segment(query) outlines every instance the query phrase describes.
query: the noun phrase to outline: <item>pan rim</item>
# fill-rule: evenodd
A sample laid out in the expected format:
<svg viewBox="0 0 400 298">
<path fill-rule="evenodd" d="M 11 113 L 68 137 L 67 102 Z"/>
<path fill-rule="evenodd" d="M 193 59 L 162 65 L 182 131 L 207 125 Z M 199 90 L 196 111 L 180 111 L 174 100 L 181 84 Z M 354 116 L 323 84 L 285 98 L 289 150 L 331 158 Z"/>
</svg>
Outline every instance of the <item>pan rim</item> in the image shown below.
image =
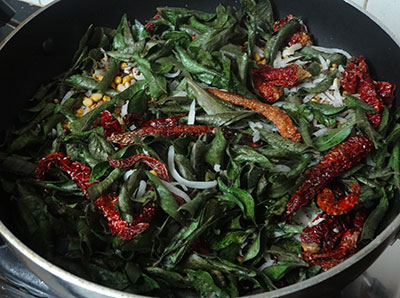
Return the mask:
<svg viewBox="0 0 400 298">
<path fill-rule="evenodd" d="M 11 245 L 10 249 L 16 250 L 31 261 L 36 265 L 62 280 L 91 291 L 95 293 L 112 297 L 149 297 L 147 296 L 139 295 L 127 293 L 100 285 L 77 276 L 55 265 L 32 250 L 11 232 L 0 219 L 0 235 L 7 243 Z M 395 238 L 400 229 L 400 212 L 387 227 L 367 245 L 351 257 L 327 271 L 301 282 L 276 290 L 248 296 L 244 297 L 278 297 L 294 293 L 314 286 L 340 273 L 365 257 L 390 237 Z M 400 49 L 400 40 L 397 39 L 392 31 L 369 12 L 363 9 L 352 0 L 345 0 L 343 1 L 360 11 L 369 18 L 387 34 L 396 44 Z M 25 20 L 4 39 L 0 44 L 0 51 L 4 48 L 7 43 L 28 23 L 47 9 L 62 1 L 57 0 L 39 9 Z"/>
</svg>

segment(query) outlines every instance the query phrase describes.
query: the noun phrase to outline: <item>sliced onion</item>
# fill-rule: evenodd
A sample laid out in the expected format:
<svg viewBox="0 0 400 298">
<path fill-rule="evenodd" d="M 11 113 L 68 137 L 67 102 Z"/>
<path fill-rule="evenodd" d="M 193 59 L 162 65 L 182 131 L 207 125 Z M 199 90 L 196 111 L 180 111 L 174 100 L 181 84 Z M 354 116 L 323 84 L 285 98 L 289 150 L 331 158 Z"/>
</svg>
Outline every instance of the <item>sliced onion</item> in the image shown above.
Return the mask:
<svg viewBox="0 0 400 298">
<path fill-rule="evenodd" d="M 136 198 L 141 198 L 145 193 L 147 185 L 146 181 L 142 180 L 139 183 L 138 192 L 137 190 Z"/>
<path fill-rule="evenodd" d="M 274 264 L 274 260 L 271 258 L 270 254 L 266 254 L 264 257 L 265 261 L 266 262 L 262 264 L 258 269 L 259 272 L 263 271 L 265 268 L 269 267 Z"/>
<path fill-rule="evenodd" d="M 195 123 L 196 107 L 196 100 L 193 100 L 190 106 L 190 111 L 189 111 L 187 124 L 189 125 L 193 125 Z"/>
<path fill-rule="evenodd" d="M 312 221 L 308 226 L 310 227 L 315 226 L 324 221 L 326 220 L 322 217 L 319 217 L 319 218 Z"/>
<path fill-rule="evenodd" d="M 174 97 L 187 97 L 187 92 L 183 91 L 181 91 L 177 92 L 177 93 L 172 96 Z"/>
<path fill-rule="evenodd" d="M 184 191 L 188 191 L 188 188 L 184 185 L 182 185 L 177 182 L 169 182 L 173 185 L 176 186 L 180 186 L 183 190 Z"/>
<path fill-rule="evenodd" d="M 264 58 L 265 56 L 264 57 L 264 52 L 260 47 L 256 46 L 254 46 L 254 51 L 258 53 L 260 56 L 260 57 Z"/>
<path fill-rule="evenodd" d="M 312 134 L 315 136 L 318 137 L 323 135 L 327 133 L 328 129 L 329 128 L 322 128 Z"/>
<path fill-rule="evenodd" d="M 135 124 L 133 124 L 129 127 L 130 131 L 136 130 L 135 129 L 137 128 Z"/>
<path fill-rule="evenodd" d="M 61 105 L 65 103 L 65 101 L 72 97 L 74 94 L 76 92 L 71 90 L 67 92 L 62 99 L 60 103 Z"/>
<path fill-rule="evenodd" d="M 168 190 L 172 193 L 180 197 L 186 201 L 187 203 L 191 201 L 191 199 L 186 193 L 170 183 L 166 181 L 162 180 L 161 181 Z"/>
<path fill-rule="evenodd" d="M 320 54 L 319 57 L 320 63 L 322 67 L 322 70 L 326 70 L 329 68 L 329 64 L 331 64 L 327 62 L 330 60 L 325 60 Z"/>
<path fill-rule="evenodd" d="M 83 115 L 86 115 L 89 111 L 89 107 L 87 106 L 86 105 L 84 111 Z"/>
<path fill-rule="evenodd" d="M 314 97 L 315 97 L 315 94 L 310 94 L 306 96 L 303 98 L 303 103 L 307 103 L 308 102 Z"/>
<path fill-rule="evenodd" d="M 136 67 L 133 71 L 133 75 L 135 79 L 136 80 L 138 81 L 145 80 L 145 78 L 143 74 L 141 73 L 140 72 Z"/>
<path fill-rule="evenodd" d="M 293 218 L 293 221 L 302 226 L 305 227 L 309 226 L 313 221 L 321 212 L 320 210 L 315 210 L 311 207 L 301 207 L 296 213 Z"/>
<path fill-rule="evenodd" d="M 124 175 L 124 178 L 123 176 L 124 181 L 127 181 L 132 174 L 137 170 L 135 169 L 130 169 L 132 170 L 128 170 Z"/>
<path fill-rule="evenodd" d="M 217 181 L 215 180 L 207 182 L 205 181 L 190 181 L 184 178 L 176 171 L 174 159 L 175 155 L 174 147 L 170 145 L 168 153 L 168 166 L 172 176 L 177 182 L 190 188 L 201 189 L 206 189 L 214 187 L 217 185 Z"/>
<path fill-rule="evenodd" d="M 282 54 L 284 57 L 287 56 L 292 56 L 295 52 L 303 47 L 300 43 L 296 43 L 296 44 L 291 45 L 293 46 L 288 47 L 283 50 Z"/>
<path fill-rule="evenodd" d="M 279 101 L 272 104 L 272 105 L 276 107 L 281 107 L 286 103 L 282 101 Z"/>
<path fill-rule="evenodd" d="M 321 52 L 332 54 L 337 53 L 344 55 L 347 59 L 350 59 L 352 56 L 347 52 L 341 49 L 331 48 L 326 48 L 318 46 L 312 46 L 312 48 Z"/>
<path fill-rule="evenodd" d="M 178 76 L 181 72 L 179 69 L 175 72 L 173 73 L 166 73 L 163 75 L 167 78 L 174 78 Z"/>
<path fill-rule="evenodd" d="M 121 119 L 128 114 L 128 111 L 129 101 L 126 101 L 122 107 L 121 108 L 121 114 L 120 112 Z"/>
<path fill-rule="evenodd" d="M 253 138 L 252 137 L 252 142 L 256 143 L 257 142 L 261 139 L 260 132 L 258 130 L 254 130 L 252 134 Z"/>
</svg>

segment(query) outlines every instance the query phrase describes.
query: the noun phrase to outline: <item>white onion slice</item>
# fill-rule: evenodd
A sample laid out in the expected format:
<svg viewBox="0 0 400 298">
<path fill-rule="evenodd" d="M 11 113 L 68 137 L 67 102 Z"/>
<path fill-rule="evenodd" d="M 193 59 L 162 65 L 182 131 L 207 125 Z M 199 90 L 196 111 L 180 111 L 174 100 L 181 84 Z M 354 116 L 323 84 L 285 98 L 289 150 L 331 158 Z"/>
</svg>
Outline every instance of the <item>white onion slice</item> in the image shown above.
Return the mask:
<svg viewBox="0 0 400 298">
<path fill-rule="evenodd" d="M 319 57 L 320 63 L 322 67 L 322 70 L 327 70 L 329 68 L 329 64 L 327 59 L 326 61 L 320 54 Z"/>
<path fill-rule="evenodd" d="M 145 80 L 145 78 L 143 74 L 141 73 L 140 73 L 139 69 L 135 68 L 133 72 L 133 75 L 135 79 L 136 80 L 138 81 Z"/>
<path fill-rule="evenodd" d="M 169 182 L 173 185 L 176 186 L 180 186 L 183 190 L 184 191 L 188 191 L 188 188 L 184 185 L 182 185 L 177 182 Z"/>
<path fill-rule="evenodd" d="M 168 190 L 172 193 L 180 197 L 186 201 L 187 203 L 191 201 L 191 199 L 186 193 L 170 183 L 166 181 L 162 180 L 161 181 Z"/>
<path fill-rule="evenodd" d="M 189 111 L 187 124 L 189 125 L 193 125 L 195 123 L 196 107 L 196 100 L 193 100 L 190 106 L 190 110 Z"/>
<path fill-rule="evenodd" d="M 60 103 L 61 105 L 65 103 L 65 101 L 72 97 L 74 94 L 76 92 L 71 90 L 67 92 L 62 99 Z"/>
<path fill-rule="evenodd" d="M 215 180 L 207 182 L 205 181 L 190 181 L 184 178 L 176 171 L 174 159 L 175 155 L 174 147 L 170 145 L 168 153 L 168 166 L 172 176 L 177 182 L 190 188 L 202 189 L 206 189 L 214 187 L 217 185 L 217 181 Z"/>
<path fill-rule="evenodd" d="M 274 260 L 271 258 L 270 254 L 266 254 L 264 257 L 265 261 L 266 262 L 262 264 L 258 269 L 258 271 L 262 272 L 265 268 L 269 267 L 274 264 Z"/>
<path fill-rule="evenodd" d="M 220 172 L 221 170 L 221 165 L 219 164 L 215 164 L 214 167 L 214 171 L 216 172 Z"/>
<path fill-rule="evenodd" d="M 344 55 L 347 59 L 350 59 L 352 56 L 347 52 L 341 49 L 332 48 L 328 48 L 317 46 L 312 46 L 312 48 L 321 52 L 332 54 L 337 53 Z"/>
<path fill-rule="evenodd" d="M 254 51 L 258 53 L 260 56 L 260 57 L 264 58 L 265 56 L 264 57 L 264 52 L 260 47 L 256 46 L 254 46 Z"/>
<path fill-rule="evenodd" d="M 144 195 L 146 190 L 147 184 L 144 180 L 141 180 L 139 183 L 138 192 L 137 190 L 136 198 L 140 198 Z"/>
<path fill-rule="evenodd" d="M 306 96 L 303 98 L 303 103 L 306 103 L 310 101 L 315 95 L 316 94 L 310 94 Z"/>
<path fill-rule="evenodd" d="M 300 43 L 296 43 L 296 44 L 291 45 L 293 46 L 288 47 L 283 50 L 282 54 L 284 57 L 291 56 L 298 50 L 302 48 L 302 45 Z"/>
<path fill-rule="evenodd" d="M 179 69 L 175 72 L 173 73 L 166 73 L 163 75 L 167 78 L 171 78 L 169 79 L 177 77 L 181 72 Z"/>
<path fill-rule="evenodd" d="M 128 170 L 124 175 L 124 178 L 123 176 L 124 181 L 127 181 L 132 174 L 137 170 L 135 169 L 130 169 L 132 170 Z"/>
<path fill-rule="evenodd" d="M 183 91 L 181 91 L 177 92 L 174 96 L 173 94 L 173 97 L 187 97 L 187 92 Z"/>
<path fill-rule="evenodd" d="M 129 101 L 126 101 L 122 107 L 121 108 L 121 114 L 120 112 L 121 119 L 128 114 L 128 111 Z"/>
<path fill-rule="evenodd" d="M 319 137 L 327 133 L 328 129 L 329 128 L 322 128 L 312 134 L 315 135 L 313 136 Z"/>
</svg>

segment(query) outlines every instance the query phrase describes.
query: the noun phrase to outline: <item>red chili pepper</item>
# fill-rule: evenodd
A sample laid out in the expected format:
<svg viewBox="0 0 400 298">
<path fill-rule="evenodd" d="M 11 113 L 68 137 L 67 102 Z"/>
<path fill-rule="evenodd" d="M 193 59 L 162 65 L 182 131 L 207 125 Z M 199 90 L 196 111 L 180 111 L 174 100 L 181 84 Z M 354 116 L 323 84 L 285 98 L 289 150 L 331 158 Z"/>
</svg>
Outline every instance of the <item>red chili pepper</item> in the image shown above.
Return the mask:
<svg viewBox="0 0 400 298">
<path fill-rule="evenodd" d="M 358 202 L 361 189 L 359 184 L 353 182 L 350 186 L 352 193 L 340 197 L 336 197 L 330 188 L 324 188 L 322 192 L 318 194 L 316 203 L 320 208 L 328 214 L 337 216 L 348 212 L 352 210 Z"/>
<path fill-rule="evenodd" d="M 63 153 L 56 152 L 54 153 L 49 153 L 46 157 L 41 159 L 36 167 L 35 171 L 35 175 L 37 179 L 44 180 L 46 174 L 50 169 L 52 165 L 54 165 L 67 173 L 71 178 L 82 190 L 87 197 L 87 188 L 92 185 L 97 183 L 89 184 L 91 169 L 87 166 L 78 162 L 72 162 L 70 157 L 63 154 Z"/>
<path fill-rule="evenodd" d="M 108 137 L 115 134 L 119 134 L 123 132 L 124 130 L 118 121 L 108 110 L 103 110 L 105 111 L 102 111 L 100 116 L 101 120 L 101 124 L 103 128 L 105 136 Z"/>
<path fill-rule="evenodd" d="M 179 120 L 183 117 L 187 116 L 188 114 L 189 113 L 184 113 L 176 116 L 172 116 L 160 118 L 148 121 L 143 124 L 140 128 L 149 127 L 159 128 L 172 127 L 180 125 Z"/>
<path fill-rule="evenodd" d="M 302 258 L 311 264 L 321 266 L 323 271 L 325 271 L 342 262 L 356 252 L 357 248 L 357 242 L 358 238 L 361 233 L 367 214 L 364 209 L 360 209 L 355 214 L 353 219 L 347 216 L 343 218 L 343 217 L 336 218 L 331 222 L 337 223 L 338 220 L 343 221 L 345 225 L 341 229 L 336 226 L 330 226 L 328 221 L 323 230 L 322 234 L 325 233 L 322 237 L 328 240 L 327 236 L 332 232 L 329 231 L 334 231 L 336 235 L 334 236 L 336 244 L 338 236 L 339 235 L 340 242 L 329 249 L 322 249 L 315 251 L 307 250 L 308 246 L 302 244 L 303 249 L 305 250 L 302 254 Z M 300 239 L 307 239 L 302 234 Z M 319 224 L 325 223 L 323 222 Z"/>
<path fill-rule="evenodd" d="M 288 15 L 284 18 L 280 20 L 274 22 L 273 27 L 274 32 L 278 31 L 279 29 L 295 17 L 291 14 L 290 14 Z"/>
<path fill-rule="evenodd" d="M 391 83 L 385 82 L 375 82 L 375 84 L 377 91 L 379 95 L 382 99 L 384 103 L 384 105 L 389 106 L 391 105 L 394 99 L 394 94 L 396 90 L 396 85 Z"/>
<path fill-rule="evenodd" d="M 325 186 L 344 171 L 349 169 L 361 161 L 361 159 L 365 158 L 373 148 L 373 142 L 363 135 L 358 135 L 348 138 L 347 140 L 331 149 L 330 151 L 323 159 L 320 163 L 313 167 L 303 183 L 291 198 L 286 207 L 285 218 L 290 218 L 296 210 L 305 205 L 319 193 L 322 191 Z"/>
<path fill-rule="evenodd" d="M 108 194 L 102 195 L 94 202 L 94 206 L 103 212 L 103 214 L 108 220 L 108 224 L 113 235 L 118 235 L 124 240 L 128 240 L 132 239 L 136 237 L 148 229 L 149 225 L 149 222 L 141 222 L 135 219 L 133 223 L 122 220 L 119 213 L 115 207 L 118 201 L 118 197 L 113 194 L 109 193 Z M 142 210 L 142 214 L 144 211 L 146 206 Z"/>
<path fill-rule="evenodd" d="M 150 22 L 149 21 L 146 25 L 145 23 L 145 29 L 149 34 L 153 34 L 154 30 L 155 30 L 156 26 L 154 23 Z M 160 12 L 158 12 L 153 18 L 153 20 L 161 18 L 162 16 Z"/>
<path fill-rule="evenodd" d="M 311 40 L 311 34 L 307 32 L 306 33 L 306 28 L 302 25 L 300 31 L 294 33 L 289 39 L 289 44 L 290 46 L 294 44 L 299 43 L 303 45 L 304 46 L 311 45 L 313 44 Z M 275 32 L 279 30 L 279 29 L 287 23 L 294 18 L 294 16 L 290 14 L 284 18 L 275 22 L 273 26 L 274 33 Z"/>
<path fill-rule="evenodd" d="M 112 158 L 109 157 L 108 160 L 109 163 L 112 167 L 117 168 L 129 167 L 140 161 L 143 162 L 153 169 L 156 173 L 159 178 L 166 181 L 169 181 L 169 178 L 168 171 L 165 165 L 161 162 L 156 159 L 144 154 L 137 154 L 135 155 L 122 160 L 116 160 Z"/>
<path fill-rule="evenodd" d="M 144 127 L 137 129 L 133 131 L 111 136 L 106 140 L 119 144 L 126 146 L 134 143 L 136 137 L 141 138 L 150 135 L 154 136 L 161 135 L 177 138 L 189 135 L 197 138 L 201 135 L 210 133 L 214 133 L 214 129 L 206 125 L 176 125 L 178 126 L 166 127 Z"/>
<path fill-rule="evenodd" d="M 352 60 L 350 60 L 345 70 L 342 75 L 341 84 L 344 89 L 351 94 L 355 94 L 357 92 L 359 85 L 360 80 L 366 75 L 368 75 L 369 70 L 367 65 L 363 57 L 360 56 Z"/>
<path fill-rule="evenodd" d="M 311 35 L 309 32 L 305 32 L 304 30 L 299 31 L 301 32 L 296 32 L 290 37 L 288 45 L 291 46 L 298 43 L 302 45 L 303 47 L 312 45 L 313 43 L 311 39 Z"/>
<path fill-rule="evenodd" d="M 115 207 L 118 201 L 118 197 L 111 193 L 101 195 L 93 204 L 100 210 L 101 210 L 106 218 L 107 218 L 110 229 L 113 235 L 119 235 L 124 240 L 130 240 L 144 232 L 149 227 L 149 223 L 155 214 L 155 205 L 152 201 L 143 207 L 139 216 L 134 219 L 133 222 L 127 222 L 121 219 L 119 212 Z M 58 152 L 56 153 L 52 153 L 40 160 L 35 170 L 36 179 L 45 180 L 45 175 L 50 169 L 52 164 L 69 174 L 71 178 L 81 189 L 85 195 L 85 196 L 89 198 L 87 191 L 88 187 L 99 182 L 99 181 L 89 184 L 91 169 L 87 166 L 78 162 L 72 162 L 69 156 L 64 155 L 63 153 Z"/>
<path fill-rule="evenodd" d="M 304 251 L 310 253 L 325 252 L 333 250 L 337 245 L 340 241 L 343 234 L 348 228 L 348 221 L 347 216 L 334 216 L 330 215 L 323 213 L 325 214 L 320 214 L 313 220 L 324 220 L 313 226 L 305 228 L 300 236 L 301 244 Z"/>
<path fill-rule="evenodd" d="M 363 57 L 360 56 L 352 60 L 347 66 L 342 76 L 341 83 L 342 87 L 348 92 L 352 94 L 357 93 L 359 94 L 361 99 L 372 107 L 378 113 L 372 114 L 368 113 L 367 116 L 373 127 L 379 126 L 381 119 L 381 112 L 385 104 L 390 105 L 394 98 L 394 93 L 396 89 L 396 85 L 385 82 L 377 82 L 373 81 L 369 73 L 368 65 L 366 63 Z"/>
<path fill-rule="evenodd" d="M 260 65 L 259 64 L 260 68 L 256 68 L 252 70 L 253 76 L 253 81 L 255 86 L 259 91 L 262 96 L 269 102 L 274 102 L 279 99 L 282 95 L 285 87 L 292 87 L 294 86 L 304 79 L 311 76 L 310 73 L 304 70 L 296 64 L 293 64 L 282 68 L 274 68 L 268 65 Z"/>
</svg>

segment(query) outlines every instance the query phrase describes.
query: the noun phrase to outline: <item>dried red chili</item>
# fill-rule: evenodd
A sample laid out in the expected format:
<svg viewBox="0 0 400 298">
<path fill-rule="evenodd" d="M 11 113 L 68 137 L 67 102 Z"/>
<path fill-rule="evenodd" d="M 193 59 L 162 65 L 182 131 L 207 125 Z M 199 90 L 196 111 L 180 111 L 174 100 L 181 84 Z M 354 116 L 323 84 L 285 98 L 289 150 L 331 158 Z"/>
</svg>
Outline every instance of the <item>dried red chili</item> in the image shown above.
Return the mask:
<svg viewBox="0 0 400 298">
<path fill-rule="evenodd" d="M 100 116 L 101 122 L 102 128 L 103 126 L 104 134 L 107 138 L 108 137 L 114 134 L 119 134 L 123 132 L 124 130 L 118 121 L 108 110 L 103 110 L 105 111 L 102 111 Z"/>
<path fill-rule="evenodd" d="M 290 46 L 295 44 L 298 43 L 302 44 L 304 46 L 311 45 L 313 44 L 311 40 L 311 35 L 308 31 L 307 33 L 306 30 L 305 26 L 301 26 L 300 31 L 296 32 L 290 36 L 288 45 L 289 44 Z M 274 33 L 275 32 L 279 30 L 279 29 L 287 23 L 294 18 L 294 16 L 290 14 L 284 18 L 275 22 L 273 26 Z"/>
<path fill-rule="evenodd" d="M 328 214 L 337 216 L 348 212 L 352 210 L 358 202 L 359 197 L 361 189 L 359 184 L 355 183 L 350 184 L 351 193 L 340 197 L 336 197 L 330 188 L 324 188 L 322 192 L 318 194 L 316 203 L 320 208 Z"/>
<path fill-rule="evenodd" d="M 332 248 L 319 250 L 318 249 L 317 253 L 306 249 L 302 254 L 302 258 L 311 264 L 321 266 L 323 271 L 325 271 L 337 265 L 355 253 L 357 249 L 357 242 L 358 238 L 361 233 L 367 214 L 364 209 L 360 209 L 355 214 L 353 219 L 349 220 L 350 216 L 340 217 L 340 220 L 348 221 L 346 222 L 345 229 L 339 230 L 336 226 L 332 229 L 332 226 L 326 225 L 328 227 L 324 229 L 328 234 L 331 229 L 337 234 L 340 235 L 340 242 Z M 339 242 L 337 240 L 338 236 L 335 236 L 335 242 Z M 304 250 L 303 243 L 302 246 Z"/>
<path fill-rule="evenodd" d="M 334 216 L 323 213 L 318 215 L 313 221 L 322 220 L 322 221 L 315 225 L 304 229 L 302 234 L 300 235 L 301 245 L 304 251 L 310 253 L 325 252 L 333 250 L 336 247 L 345 231 L 348 230 L 348 220 L 347 216 Z"/>
<path fill-rule="evenodd" d="M 376 127 L 380 124 L 381 118 L 381 112 L 385 104 L 390 105 L 394 98 L 394 93 L 396 89 L 396 85 L 386 82 L 377 82 L 373 81 L 369 73 L 368 66 L 363 57 L 360 56 L 349 61 L 349 62 L 342 76 L 341 83 L 342 87 L 348 92 L 352 94 L 358 93 L 361 99 L 372 107 L 378 113 L 372 114 L 368 113 L 367 115 L 369 120 L 374 127 Z"/>
<path fill-rule="evenodd" d="M 137 154 L 135 155 L 122 160 L 116 160 L 112 158 L 109 157 L 108 160 L 109 163 L 112 167 L 117 168 L 129 167 L 140 161 L 143 162 L 153 169 L 156 173 L 159 178 L 166 181 L 169 181 L 168 171 L 165 165 L 161 162 L 156 159 L 144 154 Z"/>
<path fill-rule="evenodd" d="M 118 211 L 115 207 L 118 201 L 118 196 L 111 193 L 101 195 L 94 203 L 94 206 L 101 210 L 108 221 L 108 224 L 113 235 L 119 235 L 124 240 L 132 239 L 145 231 L 149 227 L 149 223 L 155 214 L 155 204 L 151 202 L 145 205 L 142 209 L 140 214 L 131 222 L 129 222 L 122 220 Z M 35 170 L 36 179 L 45 180 L 45 175 L 50 169 L 52 165 L 54 165 L 67 173 L 71 178 L 81 189 L 87 198 L 89 198 L 87 188 L 99 182 L 99 180 L 89 185 L 91 170 L 89 167 L 76 161 L 72 162 L 70 157 L 59 152 L 49 154 L 40 160 Z"/>
<path fill-rule="evenodd" d="M 216 96 L 222 100 L 251 109 L 261 114 L 273 122 L 278 129 L 281 135 L 286 138 L 295 142 L 301 141 L 301 136 L 296 127 L 291 119 L 283 110 L 279 108 L 259 101 L 255 99 L 251 99 L 235 94 L 224 91 L 217 89 L 205 89 L 210 93 Z"/>
<path fill-rule="evenodd" d="M 254 85 L 265 99 L 270 102 L 274 102 L 279 99 L 282 95 L 285 87 L 292 87 L 294 86 L 306 78 L 311 76 L 311 74 L 295 64 L 294 64 L 281 68 L 274 68 L 268 65 L 259 65 L 260 68 L 255 68 L 252 72 Z"/>
<path fill-rule="evenodd" d="M 118 235 L 124 240 L 128 240 L 132 239 L 136 237 L 148 229 L 149 225 L 150 217 L 147 222 L 141 221 L 135 219 L 134 222 L 129 222 L 122 220 L 119 213 L 115 207 L 118 201 L 118 197 L 114 194 L 108 193 L 109 194 L 102 195 L 94 202 L 94 206 L 101 210 L 103 214 L 108 220 L 108 224 L 113 235 Z M 145 205 L 142 209 L 142 213 L 145 212 L 150 214 Z"/>
<path fill-rule="evenodd" d="M 145 25 L 145 29 L 149 34 L 153 34 L 154 31 L 156 27 L 156 25 L 150 21 L 151 22 L 146 23 Z M 162 16 L 160 12 L 159 12 L 151 19 L 155 20 L 161 18 Z"/>
<path fill-rule="evenodd" d="M 140 128 L 146 127 L 163 128 L 168 127 L 172 127 L 180 125 L 179 120 L 184 117 L 188 115 L 188 113 L 184 113 L 176 116 L 172 116 L 160 118 L 148 121 L 143 124 Z"/>
<path fill-rule="evenodd" d="M 290 14 L 286 16 L 282 19 L 274 22 L 273 27 L 273 31 L 275 32 L 277 31 L 283 26 L 295 17 L 291 14 Z"/>
<path fill-rule="evenodd" d="M 176 125 L 178 126 L 158 127 L 153 127 L 149 126 L 140 128 L 133 131 L 111 136 L 106 140 L 119 144 L 126 146 L 134 143 L 136 137 L 140 137 L 140 138 L 151 135 L 153 136 L 162 135 L 177 138 L 182 137 L 188 135 L 195 137 L 206 134 L 210 133 L 214 133 L 214 129 L 206 125 Z"/>
<path fill-rule="evenodd" d="M 396 85 L 391 83 L 385 82 L 375 82 L 375 85 L 378 93 L 381 98 L 382 98 L 384 105 L 389 106 L 391 105 L 394 99 L 394 94 L 396 90 Z"/>
<path fill-rule="evenodd" d="M 349 169 L 361 161 L 361 159 L 365 158 L 372 149 L 373 147 L 373 142 L 364 135 L 359 135 L 348 138 L 347 140 L 331 149 L 329 153 L 325 155 L 322 161 L 311 169 L 311 170 L 307 175 L 305 180 L 298 190 L 293 195 L 286 206 L 285 218 L 291 217 L 293 213 L 301 207 L 305 205 L 313 198 L 322 191 L 325 186 L 344 171 Z"/>
<path fill-rule="evenodd" d="M 36 179 L 45 180 L 45 175 L 50 169 L 54 165 L 60 169 L 66 172 L 71 178 L 82 190 L 87 197 L 87 188 L 92 185 L 96 183 L 89 184 L 91 169 L 87 166 L 78 162 L 72 162 L 70 157 L 64 154 L 59 152 L 49 154 L 45 157 L 41 159 L 36 167 L 35 172 Z"/>
<path fill-rule="evenodd" d="M 299 32 L 295 32 L 290 38 L 288 43 L 290 47 L 291 46 L 298 43 L 302 45 L 303 46 L 309 46 L 313 44 L 312 40 L 311 39 L 311 34 L 308 32 L 306 32 L 303 30 Z"/>
</svg>

